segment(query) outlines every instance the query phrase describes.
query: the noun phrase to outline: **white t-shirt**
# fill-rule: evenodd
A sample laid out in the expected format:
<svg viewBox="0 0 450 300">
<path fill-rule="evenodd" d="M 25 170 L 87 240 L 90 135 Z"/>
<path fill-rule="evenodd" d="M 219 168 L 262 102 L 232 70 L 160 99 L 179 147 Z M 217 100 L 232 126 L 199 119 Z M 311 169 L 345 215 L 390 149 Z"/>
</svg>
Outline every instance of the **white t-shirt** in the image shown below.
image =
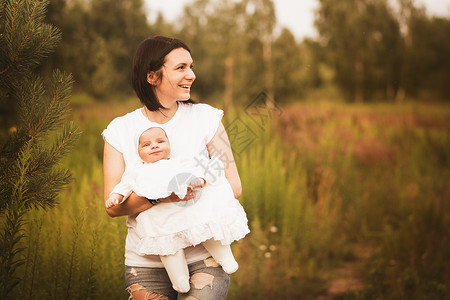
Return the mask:
<svg viewBox="0 0 450 300">
<path fill-rule="evenodd" d="M 117 150 L 123 154 L 126 167 L 131 167 L 140 161 L 135 144 L 135 138 L 136 134 L 142 127 L 149 126 L 158 126 L 164 129 L 170 142 L 171 148 L 171 157 L 184 156 L 196 156 L 207 151 L 206 146 L 211 140 L 215 134 L 221 121 L 223 115 L 223 111 L 202 103 L 196 104 L 188 104 L 179 102 L 177 111 L 173 117 L 167 122 L 163 124 L 159 124 L 148 120 L 140 108 L 123 116 L 115 118 L 102 133 L 104 139 Z M 129 215 L 127 219 L 128 232 L 125 245 L 125 264 L 129 266 L 148 267 L 163 267 L 158 255 L 139 255 L 136 251 L 136 245 L 139 239 L 135 231 L 136 225 L 136 215 Z M 207 258 L 211 255 L 200 245 L 195 247 L 189 247 L 184 250 L 188 264 L 194 262 Z"/>
</svg>

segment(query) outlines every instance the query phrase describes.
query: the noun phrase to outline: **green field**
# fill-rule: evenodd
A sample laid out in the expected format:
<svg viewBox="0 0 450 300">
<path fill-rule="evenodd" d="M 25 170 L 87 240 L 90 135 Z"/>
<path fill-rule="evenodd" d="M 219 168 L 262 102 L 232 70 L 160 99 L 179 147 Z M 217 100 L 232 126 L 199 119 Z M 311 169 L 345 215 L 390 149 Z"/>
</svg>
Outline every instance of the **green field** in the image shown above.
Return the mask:
<svg viewBox="0 0 450 300">
<path fill-rule="evenodd" d="M 250 115 L 243 111 L 227 112 L 224 120 L 235 152 L 235 157 L 243 184 L 243 194 L 240 200 L 247 212 L 252 232 L 243 240 L 233 244 L 233 250 L 241 267 L 233 276 L 228 299 L 449 299 L 450 288 L 450 106 L 446 104 L 376 104 L 356 105 L 322 102 L 298 104 L 282 108 L 273 115 Z M 78 95 L 74 99 L 72 118 L 82 132 L 75 148 L 63 163 L 70 169 L 74 179 L 69 188 L 63 192 L 58 207 L 45 211 L 29 212 L 23 255 L 24 262 L 18 274 L 23 278 L 12 294 L 15 299 L 127 299 L 123 276 L 123 258 L 126 229 L 124 217 L 112 219 L 103 210 L 102 161 L 103 141 L 100 133 L 112 119 L 138 106 L 138 102 L 93 103 Z"/>
</svg>

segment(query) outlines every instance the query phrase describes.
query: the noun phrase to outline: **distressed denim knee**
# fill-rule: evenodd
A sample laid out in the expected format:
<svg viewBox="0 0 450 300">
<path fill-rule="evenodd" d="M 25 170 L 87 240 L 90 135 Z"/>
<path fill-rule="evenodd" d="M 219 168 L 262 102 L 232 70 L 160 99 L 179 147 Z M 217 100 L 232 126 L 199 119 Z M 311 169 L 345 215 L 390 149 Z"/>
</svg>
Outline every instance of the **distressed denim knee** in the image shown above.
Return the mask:
<svg viewBox="0 0 450 300">
<path fill-rule="evenodd" d="M 130 299 L 136 300 L 147 299 L 155 299 L 168 300 L 177 298 L 177 293 L 172 289 L 170 281 L 164 268 L 156 268 L 134 267 L 126 266 L 125 271 L 125 278 L 126 288 L 130 295 Z"/>
<path fill-rule="evenodd" d="M 125 273 L 127 290 L 130 294 L 130 299 L 136 300 L 147 299 L 190 300 L 225 300 L 227 295 L 230 281 L 230 275 L 226 273 L 218 263 L 211 257 L 188 265 L 190 276 L 190 284 L 191 288 L 189 293 L 179 294 L 172 288 L 172 284 L 164 268 L 152 268 L 134 267 L 126 266 Z"/>
<path fill-rule="evenodd" d="M 179 294 L 177 300 L 225 300 L 228 292 L 230 280 L 230 275 L 226 273 L 218 263 L 211 257 L 206 259 L 189 265 L 191 289 L 187 294 Z"/>
</svg>

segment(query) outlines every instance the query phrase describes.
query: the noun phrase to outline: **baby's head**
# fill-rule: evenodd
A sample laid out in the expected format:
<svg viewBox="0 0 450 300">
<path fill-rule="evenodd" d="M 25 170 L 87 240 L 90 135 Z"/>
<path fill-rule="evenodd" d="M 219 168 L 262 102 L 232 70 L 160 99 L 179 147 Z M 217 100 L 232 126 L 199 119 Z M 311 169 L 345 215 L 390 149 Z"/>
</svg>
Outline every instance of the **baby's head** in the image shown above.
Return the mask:
<svg viewBox="0 0 450 300">
<path fill-rule="evenodd" d="M 152 127 L 145 130 L 140 136 L 138 142 L 138 152 L 141 159 L 145 162 L 149 163 L 153 163 L 162 159 L 169 159 L 170 153 L 170 144 L 167 136 L 165 132 L 162 128 L 158 127 Z"/>
</svg>

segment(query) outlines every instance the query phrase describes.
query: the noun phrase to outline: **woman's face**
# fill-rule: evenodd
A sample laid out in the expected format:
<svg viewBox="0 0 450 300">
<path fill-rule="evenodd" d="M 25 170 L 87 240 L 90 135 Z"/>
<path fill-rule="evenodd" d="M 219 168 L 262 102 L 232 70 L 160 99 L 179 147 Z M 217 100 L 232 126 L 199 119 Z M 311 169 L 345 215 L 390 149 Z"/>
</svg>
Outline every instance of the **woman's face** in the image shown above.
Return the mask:
<svg viewBox="0 0 450 300">
<path fill-rule="evenodd" d="M 192 84 L 196 77 L 193 71 L 193 60 L 189 52 L 183 48 L 176 48 L 166 55 L 164 64 L 161 69 L 162 75 L 160 79 L 154 82 L 155 92 L 160 102 L 163 103 L 169 101 L 187 100 L 190 99 L 190 91 Z"/>
<path fill-rule="evenodd" d="M 138 151 L 139 155 L 143 161 L 149 163 L 153 163 L 159 160 L 164 159 L 168 159 L 170 154 L 170 144 L 164 130 L 158 127 L 154 127 L 147 130 L 140 136 L 139 141 Z"/>
</svg>

